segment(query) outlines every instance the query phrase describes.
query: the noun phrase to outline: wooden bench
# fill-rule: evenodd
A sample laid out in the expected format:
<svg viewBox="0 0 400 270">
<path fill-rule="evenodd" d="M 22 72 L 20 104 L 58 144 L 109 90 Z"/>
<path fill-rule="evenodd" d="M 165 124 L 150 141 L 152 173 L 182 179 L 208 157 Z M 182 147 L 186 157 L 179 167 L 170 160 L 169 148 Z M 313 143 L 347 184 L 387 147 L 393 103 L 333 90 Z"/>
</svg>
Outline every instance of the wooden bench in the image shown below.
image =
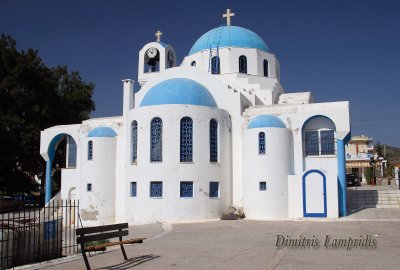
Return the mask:
<svg viewBox="0 0 400 270">
<path fill-rule="evenodd" d="M 120 245 L 123 256 L 126 261 L 127 259 L 126 253 L 123 245 L 126 244 L 143 243 L 144 238 L 137 238 L 126 240 L 122 240 L 122 236 L 126 236 L 129 234 L 128 227 L 128 223 L 119 223 L 121 224 L 116 224 L 100 226 L 82 228 L 76 229 L 77 240 L 77 244 L 81 244 L 81 250 L 84 260 L 87 269 L 90 270 L 90 266 L 85 252 L 98 251 L 104 251 L 106 247 Z M 118 237 L 120 241 L 110 242 L 104 243 L 86 247 L 85 243 L 96 241 L 102 241 L 107 240 L 111 238 L 115 238 Z"/>
</svg>

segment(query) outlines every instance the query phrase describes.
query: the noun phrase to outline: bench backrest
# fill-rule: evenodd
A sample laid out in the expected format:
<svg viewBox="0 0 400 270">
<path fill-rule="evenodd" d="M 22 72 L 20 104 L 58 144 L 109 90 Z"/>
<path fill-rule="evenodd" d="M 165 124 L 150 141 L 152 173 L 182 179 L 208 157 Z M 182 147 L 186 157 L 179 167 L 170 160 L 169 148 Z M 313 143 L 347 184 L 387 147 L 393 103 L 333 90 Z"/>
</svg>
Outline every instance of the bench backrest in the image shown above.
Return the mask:
<svg viewBox="0 0 400 270">
<path fill-rule="evenodd" d="M 85 243 L 95 241 L 110 239 L 110 238 L 126 236 L 129 234 L 128 227 L 128 223 L 122 223 L 118 224 L 112 224 L 110 225 L 98 226 L 83 228 L 76 229 L 77 240 L 77 244 Z"/>
</svg>

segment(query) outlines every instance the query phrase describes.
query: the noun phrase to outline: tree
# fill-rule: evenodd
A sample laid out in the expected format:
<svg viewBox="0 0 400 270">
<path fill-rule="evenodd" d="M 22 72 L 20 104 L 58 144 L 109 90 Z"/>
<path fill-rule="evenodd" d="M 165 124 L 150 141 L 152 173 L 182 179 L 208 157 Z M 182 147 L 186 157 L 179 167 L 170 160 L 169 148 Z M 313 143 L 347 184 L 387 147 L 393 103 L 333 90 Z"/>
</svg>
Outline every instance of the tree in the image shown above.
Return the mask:
<svg viewBox="0 0 400 270">
<path fill-rule="evenodd" d="M 378 141 L 375 147 L 376 151 L 376 153 L 377 153 L 379 157 L 383 157 L 383 147 L 380 143 L 379 141 Z"/>
<path fill-rule="evenodd" d="M 0 190 L 11 192 L 30 190 L 33 177 L 44 173 L 44 162 L 40 155 L 40 131 L 53 125 L 78 123 L 90 117 L 90 113 L 96 108 L 92 98 L 94 84 L 84 82 L 77 71 L 69 72 L 67 66 L 60 66 L 53 68 L 45 66 L 37 51 L 32 49 L 18 51 L 16 47 L 16 41 L 9 36 L 2 34 L 0 40 L 0 137 L 2 141 L 0 145 Z"/>
</svg>

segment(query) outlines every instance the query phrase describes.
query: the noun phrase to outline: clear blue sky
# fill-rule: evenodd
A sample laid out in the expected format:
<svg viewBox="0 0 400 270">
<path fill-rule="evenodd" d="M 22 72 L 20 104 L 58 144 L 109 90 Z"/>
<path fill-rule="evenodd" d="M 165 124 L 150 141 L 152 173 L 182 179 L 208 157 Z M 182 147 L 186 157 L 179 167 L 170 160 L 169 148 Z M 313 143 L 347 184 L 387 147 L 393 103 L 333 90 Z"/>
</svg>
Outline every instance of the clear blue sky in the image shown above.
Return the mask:
<svg viewBox="0 0 400 270">
<path fill-rule="evenodd" d="M 174 46 L 180 62 L 189 51 L 194 42 L 205 32 L 224 23 L 221 15 L 229 6 L 236 14 L 232 24 L 247 28 L 257 33 L 263 38 L 280 61 L 282 83 L 287 92 L 293 92 L 311 90 L 317 102 L 350 100 L 352 135 L 365 134 L 383 143 L 400 147 L 400 0 L 371 1 L 367 0 L 305 0 L 225 1 L 221 0 L 183 1 L 110 1 L 43 0 L 38 1 L 0 0 L 0 32 L 10 34 L 17 42 L 18 48 L 25 49 L 31 47 L 37 49 L 44 62 L 49 66 L 68 65 L 70 70 L 78 70 L 85 81 L 90 81 L 96 84 L 94 96 L 96 107 L 93 117 L 122 115 L 122 79 L 129 78 L 137 80 L 138 50 L 148 42 L 155 40 L 155 32 L 160 29 L 164 34 L 161 40 Z"/>
</svg>

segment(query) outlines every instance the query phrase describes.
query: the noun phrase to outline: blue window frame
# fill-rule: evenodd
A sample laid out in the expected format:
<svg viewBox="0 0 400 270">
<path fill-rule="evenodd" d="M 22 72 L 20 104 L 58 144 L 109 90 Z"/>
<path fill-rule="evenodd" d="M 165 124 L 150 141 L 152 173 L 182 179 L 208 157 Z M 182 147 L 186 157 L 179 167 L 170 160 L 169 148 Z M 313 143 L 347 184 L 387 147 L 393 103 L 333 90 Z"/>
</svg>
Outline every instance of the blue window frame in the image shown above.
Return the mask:
<svg viewBox="0 0 400 270">
<path fill-rule="evenodd" d="M 191 118 L 189 117 L 183 117 L 180 122 L 180 162 L 192 162 L 193 160 L 193 122 Z"/>
<path fill-rule="evenodd" d="M 218 198 L 219 196 L 219 182 L 213 181 L 211 181 L 209 187 L 209 197 L 212 198 Z"/>
<path fill-rule="evenodd" d="M 136 197 L 137 195 L 137 182 L 131 182 L 130 185 L 130 196 L 132 197 Z"/>
<path fill-rule="evenodd" d="M 214 56 L 213 58 L 212 56 L 211 63 L 211 73 L 214 74 L 220 74 L 220 60 L 219 56 Z"/>
<path fill-rule="evenodd" d="M 263 73 L 265 74 L 262 74 L 266 77 L 270 76 L 269 75 L 269 65 L 267 60 L 264 60 L 263 63 Z"/>
<path fill-rule="evenodd" d="M 242 73 L 247 74 L 247 60 L 246 56 L 243 55 L 239 57 L 239 73 Z"/>
<path fill-rule="evenodd" d="M 265 134 L 264 132 L 260 132 L 258 136 L 258 144 L 259 154 L 266 154 L 265 139 Z"/>
<path fill-rule="evenodd" d="M 77 146 L 74 139 L 72 137 L 68 137 L 68 168 L 74 168 L 76 167 L 77 151 Z"/>
<path fill-rule="evenodd" d="M 131 124 L 131 148 L 132 146 L 131 152 L 132 150 L 131 157 L 131 162 L 134 163 L 137 161 L 137 133 L 138 131 L 137 126 L 137 122 L 135 119 Z"/>
<path fill-rule="evenodd" d="M 305 144 L 306 156 L 314 156 L 319 155 L 319 141 L 318 136 L 319 138 L 318 131 L 306 131 L 305 134 Z"/>
<path fill-rule="evenodd" d="M 154 182 L 150 182 L 150 197 L 162 197 L 162 182 L 160 181 L 156 181 Z"/>
<path fill-rule="evenodd" d="M 189 197 L 193 197 L 193 182 L 185 181 L 181 182 L 180 183 L 180 197 L 185 197 L 185 198 Z"/>
<path fill-rule="evenodd" d="M 91 192 L 92 190 L 92 184 L 91 183 L 87 183 L 87 192 Z"/>
<path fill-rule="evenodd" d="M 90 141 L 88 143 L 88 160 L 93 160 L 93 143 L 94 142 Z"/>
<path fill-rule="evenodd" d="M 218 162 L 218 123 L 215 119 L 211 119 L 210 122 L 210 128 L 209 132 L 210 138 L 209 136 L 210 154 L 210 162 Z"/>
<path fill-rule="evenodd" d="M 266 183 L 265 181 L 261 181 L 260 183 L 259 181 L 259 190 L 262 191 L 266 191 L 267 188 Z"/>
<path fill-rule="evenodd" d="M 152 119 L 151 124 L 151 145 L 150 158 L 152 162 L 161 162 L 162 160 L 162 128 L 163 124 L 161 118 L 157 117 Z"/>
<path fill-rule="evenodd" d="M 320 130 L 321 150 L 321 155 L 333 155 L 335 154 L 335 150 L 334 131 L 332 130 L 322 130 L 321 132 Z"/>
</svg>

